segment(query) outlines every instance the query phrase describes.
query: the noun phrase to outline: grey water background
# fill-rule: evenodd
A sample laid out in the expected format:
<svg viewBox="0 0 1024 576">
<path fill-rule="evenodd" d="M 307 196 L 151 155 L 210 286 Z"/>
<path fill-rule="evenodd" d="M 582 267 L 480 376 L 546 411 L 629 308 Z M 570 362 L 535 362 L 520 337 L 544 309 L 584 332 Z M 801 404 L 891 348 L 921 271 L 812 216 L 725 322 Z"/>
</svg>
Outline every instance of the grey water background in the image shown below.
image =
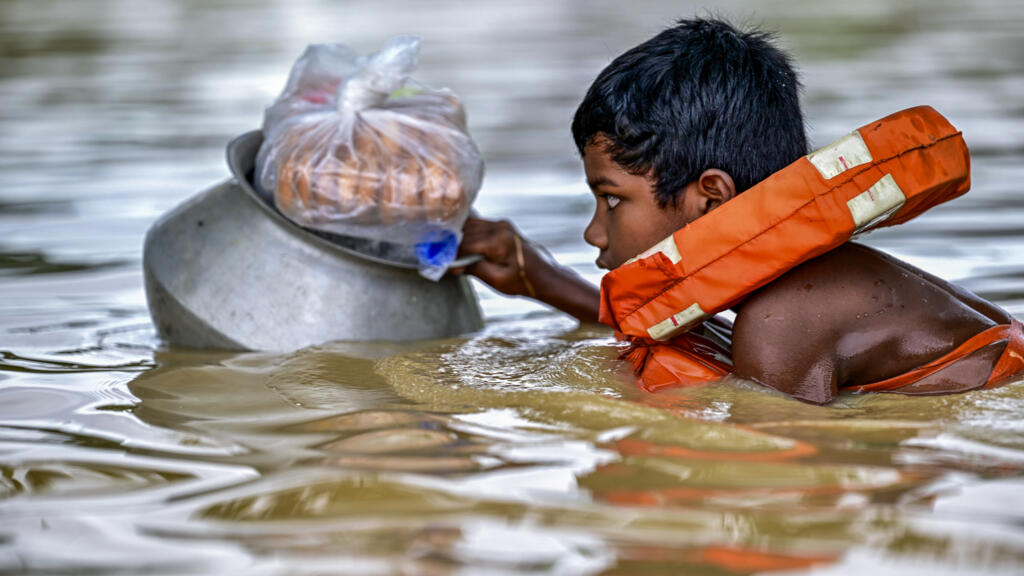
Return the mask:
<svg viewBox="0 0 1024 576">
<path fill-rule="evenodd" d="M 454 89 L 466 101 L 470 128 L 487 161 L 487 176 L 476 207 L 486 216 L 508 218 L 562 260 L 596 282 L 595 252 L 581 240 L 592 205 L 568 131 L 572 112 L 592 79 L 611 58 L 684 16 L 713 13 L 779 31 L 781 45 L 794 53 L 804 78 L 806 115 L 814 145 L 822 145 L 860 125 L 911 105 L 932 104 L 962 130 L 973 154 L 973 191 L 911 224 L 870 236 L 866 241 L 972 289 L 1022 318 L 1024 307 L 1024 4 L 1014 0 L 817 2 L 736 0 L 707 4 L 645 0 L 630 2 L 543 0 L 500 2 L 335 1 L 5 0 L 0 3 L 0 474 L 0 572 L 230 572 L 257 567 L 263 574 L 346 571 L 316 562 L 294 563 L 269 540 L 241 547 L 216 526 L 178 532 L 195 518 L 184 513 L 142 530 L 136 524 L 140 502 L 155 505 L 186 497 L 174 490 L 176 477 L 193 476 L 189 496 L 247 485 L 261 470 L 212 461 L 247 449 L 239 437 L 196 434 L 189 423 L 212 416 L 185 410 L 163 420 L 142 417 L 147 407 L 129 383 L 148 370 L 200 362 L 160 348 L 146 310 L 140 259 L 144 231 L 159 215 L 198 191 L 227 177 L 223 148 L 234 135 L 259 127 L 264 108 L 280 91 L 292 62 L 308 43 L 342 41 L 368 53 L 394 35 L 412 33 L 424 38 L 418 80 Z M 478 284 L 491 334 L 551 338 L 551 329 L 572 331 L 573 322 L 536 304 L 497 296 Z M 538 545 L 555 557 L 569 549 L 593 552 L 565 555 L 576 563 L 549 565 L 568 573 L 596 573 L 615 565 L 589 535 L 554 533 L 540 544 L 518 531 L 507 546 Z M 981 507 L 1010 517 L 1011 549 L 1021 553 L 1024 501 L 1011 490 L 982 491 Z M 469 573 L 482 573 L 483 552 L 468 538 L 460 564 Z M 362 557 L 351 572 L 396 572 L 394 563 L 375 564 Z M 339 370 L 351 369 L 352 390 L 371 369 L 361 362 L 339 363 Z M 242 381 L 249 368 L 243 359 L 224 383 L 211 376 L 210 387 Z M 1005 523 L 971 509 L 986 530 Z M 1020 432 L 1011 413 L 992 428 Z M 509 564 L 490 573 L 530 573 L 531 567 Z M 263 360 L 260 369 L 281 368 L 282 360 Z M 226 405 L 239 401 L 226 389 L 218 400 Z M 954 573 L 969 566 L 952 562 L 944 566 Z M 861 560 L 877 570 L 886 563 Z M 479 352 L 498 354 L 499 344 Z"/>
</svg>

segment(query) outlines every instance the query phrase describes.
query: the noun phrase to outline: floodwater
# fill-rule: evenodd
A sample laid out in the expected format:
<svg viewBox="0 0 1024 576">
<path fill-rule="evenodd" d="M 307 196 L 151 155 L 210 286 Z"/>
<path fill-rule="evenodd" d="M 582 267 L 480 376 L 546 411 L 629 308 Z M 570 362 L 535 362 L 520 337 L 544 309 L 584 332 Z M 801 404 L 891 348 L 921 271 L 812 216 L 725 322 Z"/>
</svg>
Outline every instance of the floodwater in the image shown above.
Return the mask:
<svg viewBox="0 0 1024 576">
<path fill-rule="evenodd" d="M 541 306 L 478 289 L 488 322 L 484 331 L 462 338 L 398 346 L 334 343 L 285 354 L 202 353 L 168 349 L 157 340 L 147 312 L 140 263 L 143 234 L 155 218 L 189 196 L 227 176 L 222 150 L 231 137 L 259 126 L 263 110 L 283 84 L 290 64 L 310 41 L 345 41 L 366 52 L 401 32 L 424 37 L 419 80 L 451 87 L 463 96 L 489 171 L 476 208 L 487 216 L 508 218 L 589 279 L 600 278 L 581 236 L 591 204 L 568 133 L 569 118 L 589 82 L 612 57 L 680 17 L 709 10 L 690 2 L 532 0 L 517 2 L 316 1 L 4 0 L 0 10 L 0 572 L 46 574 L 845 574 L 1021 574 L 1024 568 L 1024 385 L 944 397 L 844 396 L 830 407 L 811 407 L 740 381 L 655 395 L 638 393 L 619 363 L 609 331 L 576 323 Z M 906 226 L 867 237 L 867 242 L 958 282 L 1024 318 L 1024 5 L 1017 0 L 716 3 L 713 12 L 777 29 L 804 71 L 809 128 L 817 145 L 898 109 L 927 102 L 962 130 L 973 152 L 974 191 Z"/>
</svg>

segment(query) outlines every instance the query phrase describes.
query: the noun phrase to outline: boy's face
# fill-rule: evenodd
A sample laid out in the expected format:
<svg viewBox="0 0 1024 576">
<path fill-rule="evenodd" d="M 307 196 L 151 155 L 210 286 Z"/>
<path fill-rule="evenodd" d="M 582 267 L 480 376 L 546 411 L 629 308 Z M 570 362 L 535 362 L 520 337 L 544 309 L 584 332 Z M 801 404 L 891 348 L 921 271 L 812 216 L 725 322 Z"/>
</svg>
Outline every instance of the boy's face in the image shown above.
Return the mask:
<svg viewBox="0 0 1024 576">
<path fill-rule="evenodd" d="M 645 177 L 630 174 L 614 161 L 607 151 L 608 139 L 598 134 L 584 149 L 584 168 L 588 184 L 597 200 L 595 213 L 584 234 L 585 241 L 601 250 L 595 264 L 604 269 L 613 269 L 659 242 L 701 214 L 694 202 L 688 186 L 675 203 L 660 207 L 656 201 L 654 182 Z"/>
</svg>

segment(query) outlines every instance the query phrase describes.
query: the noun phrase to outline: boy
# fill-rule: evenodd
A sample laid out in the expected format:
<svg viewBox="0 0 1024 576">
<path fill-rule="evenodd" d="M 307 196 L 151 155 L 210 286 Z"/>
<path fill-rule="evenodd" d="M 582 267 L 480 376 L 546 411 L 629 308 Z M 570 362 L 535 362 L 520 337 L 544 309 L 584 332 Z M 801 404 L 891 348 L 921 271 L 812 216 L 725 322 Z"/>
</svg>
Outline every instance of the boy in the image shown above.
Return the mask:
<svg viewBox="0 0 1024 576">
<path fill-rule="evenodd" d="M 799 101 L 799 82 L 786 54 L 772 46 L 766 33 L 740 31 L 720 20 L 687 19 L 616 58 L 596 79 L 575 114 L 572 130 L 597 207 L 584 239 L 600 250 L 597 265 L 610 271 L 809 152 Z M 851 242 L 799 265 L 737 304 L 731 354 L 734 373 L 812 403 L 826 403 L 835 398 L 840 388 L 885 389 L 889 382 L 905 393 L 941 393 L 986 387 L 998 362 L 1002 373 L 1022 370 L 1024 339 L 1019 324 L 1005 311 L 962 289 L 871 248 Z M 506 294 L 531 296 L 587 322 L 597 321 L 601 292 L 521 239 L 509 223 L 470 219 L 466 225 L 461 252 L 483 254 L 486 259 L 465 270 Z M 917 370 L 938 359 L 944 361 L 940 369 Z"/>
</svg>

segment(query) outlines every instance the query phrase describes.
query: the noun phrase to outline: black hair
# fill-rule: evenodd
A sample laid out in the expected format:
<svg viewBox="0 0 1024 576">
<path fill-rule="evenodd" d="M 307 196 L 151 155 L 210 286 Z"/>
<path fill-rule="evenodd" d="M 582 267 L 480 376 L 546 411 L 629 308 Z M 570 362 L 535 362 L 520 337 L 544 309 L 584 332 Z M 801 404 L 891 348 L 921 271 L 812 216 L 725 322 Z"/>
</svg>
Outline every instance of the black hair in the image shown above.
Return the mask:
<svg viewBox="0 0 1024 576">
<path fill-rule="evenodd" d="M 773 35 L 759 30 L 741 31 L 723 20 L 697 18 L 679 20 L 677 24 L 619 56 L 599 74 L 575 113 L 571 129 L 579 154 L 598 134 L 609 139 L 608 151 L 614 160 L 630 173 L 651 176 L 656 180 L 656 198 L 661 206 L 675 202 L 677 194 L 705 170 L 716 167 L 730 174 L 739 193 L 806 154 L 808 145 L 799 101 L 800 83 L 789 56 L 772 44 Z"/>
</svg>

